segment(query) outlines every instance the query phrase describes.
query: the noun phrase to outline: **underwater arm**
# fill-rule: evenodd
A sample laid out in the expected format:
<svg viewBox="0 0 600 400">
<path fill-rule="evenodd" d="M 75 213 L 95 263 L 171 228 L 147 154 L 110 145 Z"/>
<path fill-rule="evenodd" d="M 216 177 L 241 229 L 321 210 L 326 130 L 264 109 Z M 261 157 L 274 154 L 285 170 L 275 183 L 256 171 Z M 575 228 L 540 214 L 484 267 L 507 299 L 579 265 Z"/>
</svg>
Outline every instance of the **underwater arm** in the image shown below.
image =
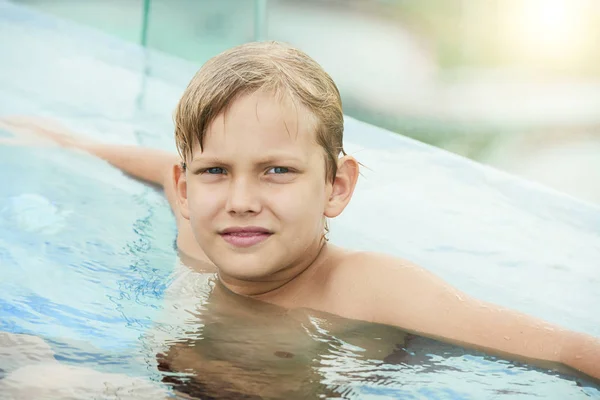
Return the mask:
<svg viewBox="0 0 600 400">
<path fill-rule="evenodd" d="M 83 150 L 103 159 L 124 172 L 134 177 L 150 183 L 160 185 L 166 188 L 172 186 L 172 175 L 173 167 L 179 163 L 179 156 L 165 151 L 136 146 L 122 145 L 115 145 L 99 143 L 85 143 L 77 148 Z"/>
<path fill-rule="evenodd" d="M 137 146 L 113 145 L 94 142 L 77 147 L 83 150 L 103 159 L 124 172 L 136 178 L 162 187 L 176 220 L 178 231 L 177 242 L 180 249 L 185 251 L 189 255 L 204 259 L 203 253 L 199 249 L 194 239 L 189 222 L 182 217 L 176 192 L 175 176 L 181 171 L 181 160 L 178 155 L 165 151 Z"/>
<path fill-rule="evenodd" d="M 185 221 L 182 220 L 179 210 L 179 205 L 176 194 L 175 176 L 176 170 L 180 168 L 181 161 L 180 157 L 176 154 L 161 150 L 138 146 L 126 145 L 116 145 L 94 142 L 82 143 L 78 148 L 103 159 L 127 174 L 144 181 L 161 186 L 169 203 L 171 208 L 177 219 L 177 223 L 182 235 L 181 229 Z"/>
<path fill-rule="evenodd" d="M 54 121 L 39 118 L 23 117 L 12 117 L 0 119 L 0 126 L 16 134 L 19 138 L 7 138 L 6 142 L 33 146 L 45 144 L 38 139 L 46 139 L 46 143 L 54 143 L 62 147 L 82 150 L 98 157 L 136 178 L 153 184 L 160 185 L 164 188 L 167 197 L 172 208 L 177 207 L 174 190 L 173 171 L 180 163 L 180 158 L 177 154 L 161 150 L 137 146 L 102 143 L 72 133 L 68 129 Z"/>
<path fill-rule="evenodd" d="M 200 248 L 194 238 L 190 223 L 181 214 L 176 192 L 176 177 L 182 172 L 181 159 L 178 154 L 162 150 L 137 146 L 103 143 L 74 134 L 64 127 L 51 120 L 27 117 L 13 117 L 0 119 L 0 126 L 10 131 L 19 137 L 7 138 L 6 142 L 17 142 L 22 145 L 37 146 L 47 144 L 56 144 L 62 147 L 84 151 L 102 159 L 129 175 L 133 177 L 162 187 L 176 219 L 178 230 L 177 242 L 179 249 L 195 259 L 206 260 L 204 253 Z"/>
</svg>

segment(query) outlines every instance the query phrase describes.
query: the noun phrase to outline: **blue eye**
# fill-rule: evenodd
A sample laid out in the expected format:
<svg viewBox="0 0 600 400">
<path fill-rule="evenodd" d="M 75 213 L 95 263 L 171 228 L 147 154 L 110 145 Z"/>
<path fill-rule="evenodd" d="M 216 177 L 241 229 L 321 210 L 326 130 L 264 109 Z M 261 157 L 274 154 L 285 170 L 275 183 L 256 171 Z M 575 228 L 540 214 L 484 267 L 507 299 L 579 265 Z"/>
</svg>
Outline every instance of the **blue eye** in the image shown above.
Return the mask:
<svg viewBox="0 0 600 400">
<path fill-rule="evenodd" d="M 203 172 L 210 174 L 224 174 L 225 172 L 226 171 L 222 168 L 218 167 L 211 167 L 213 168 L 208 168 Z"/>
<path fill-rule="evenodd" d="M 270 173 L 279 174 L 284 174 L 289 172 L 289 168 L 283 167 L 274 167 L 270 169 L 269 170 Z"/>
</svg>

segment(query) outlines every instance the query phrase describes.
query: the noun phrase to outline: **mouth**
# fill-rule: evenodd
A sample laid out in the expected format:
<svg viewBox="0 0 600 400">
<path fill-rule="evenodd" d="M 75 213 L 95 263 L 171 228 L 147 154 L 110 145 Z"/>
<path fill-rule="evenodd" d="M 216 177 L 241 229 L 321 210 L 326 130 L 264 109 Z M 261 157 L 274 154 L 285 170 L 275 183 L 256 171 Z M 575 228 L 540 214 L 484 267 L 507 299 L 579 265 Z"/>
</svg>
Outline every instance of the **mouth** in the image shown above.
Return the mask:
<svg viewBox="0 0 600 400">
<path fill-rule="evenodd" d="M 261 227 L 254 227 L 233 227 L 225 229 L 219 232 L 220 236 L 228 243 L 236 247 L 242 247 L 242 248 L 254 246 L 268 239 L 273 233 L 273 232 Z"/>
</svg>

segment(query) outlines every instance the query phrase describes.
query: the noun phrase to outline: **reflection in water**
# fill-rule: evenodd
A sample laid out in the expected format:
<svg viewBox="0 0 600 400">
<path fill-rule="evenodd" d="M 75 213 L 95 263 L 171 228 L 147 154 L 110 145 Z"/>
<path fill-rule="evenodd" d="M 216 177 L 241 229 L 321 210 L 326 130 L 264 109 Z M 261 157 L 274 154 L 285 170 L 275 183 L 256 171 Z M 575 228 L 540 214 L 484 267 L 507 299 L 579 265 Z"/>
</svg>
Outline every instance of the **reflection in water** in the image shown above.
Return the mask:
<svg viewBox="0 0 600 400">
<path fill-rule="evenodd" d="M 496 358 L 474 351 L 409 334 L 395 327 L 347 319 L 333 315 L 304 309 L 290 310 L 237 295 L 229 291 L 220 284 L 213 273 L 196 273 L 180 265 L 179 274 L 166 294 L 168 305 L 164 310 L 165 318 L 145 339 L 147 350 L 161 374 L 161 379 L 183 398 L 220 399 L 372 398 L 380 397 L 469 398 L 509 397 L 513 396 L 538 397 L 543 384 L 543 393 L 583 393 L 590 388 L 594 394 L 593 384 L 585 383 L 585 378 L 563 375 Z"/>
<path fill-rule="evenodd" d="M 406 353 L 403 349 L 406 338 L 405 333 L 396 328 L 350 320 L 305 310 L 289 310 L 233 294 L 218 283 L 211 283 L 212 289 L 205 304 L 196 314 L 198 330 L 190 333 L 192 337 L 171 342 L 167 350 L 157 356 L 160 370 L 166 372 L 163 381 L 172 384 L 176 391 L 191 396 L 201 398 L 298 398 L 338 397 L 339 392 L 335 377 L 328 372 L 335 370 L 342 376 L 356 375 L 373 369 L 389 360 L 395 362 L 402 362 Z"/>
</svg>

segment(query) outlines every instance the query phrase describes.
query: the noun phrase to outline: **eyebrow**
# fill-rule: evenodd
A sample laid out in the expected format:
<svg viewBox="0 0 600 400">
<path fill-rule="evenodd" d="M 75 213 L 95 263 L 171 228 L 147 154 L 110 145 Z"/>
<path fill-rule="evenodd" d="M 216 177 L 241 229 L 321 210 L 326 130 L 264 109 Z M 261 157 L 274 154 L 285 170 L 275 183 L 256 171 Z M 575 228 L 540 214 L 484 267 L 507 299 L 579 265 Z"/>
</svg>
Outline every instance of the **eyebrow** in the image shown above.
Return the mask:
<svg viewBox="0 0 600 400">
<path fill-rule="evenodd" d="M 281 153 L 283 154 L 275 154 L 266 156 L 260 159 L 256 164 L 259 165 L 265 165 L 292 162 L 300 162 L 298 163 L 304 162 L 304 160 L 293 155 L 289 154 Z"/>
<path fill-rule="evenodd" d="M 191 160 L 190 165 L 198 164 L 203 163 L 201 164 L 220 165 L 227 165 L 229 164 L 222 159 L 217 157 L 202 157 L 200 158 L 195 158 Z"/>
<path fill-rule="evenodd" d="M 263 157 L 253 164 L 260 166 L 272 165 L 281 163 L 296 162 L 302 163 L 304 160 L 294 155 L 289 154 L 285 153 L 279 154 L 273 154 Z M 215 165 L 227 167 L 231 166 L 232 163 L 227 161 L 224 158 L 207 156 L 208 157 L 201 157 L 194 159 L 190 164 L 190 168 L 197 164 L 208 165 Z"/>
</svg>

